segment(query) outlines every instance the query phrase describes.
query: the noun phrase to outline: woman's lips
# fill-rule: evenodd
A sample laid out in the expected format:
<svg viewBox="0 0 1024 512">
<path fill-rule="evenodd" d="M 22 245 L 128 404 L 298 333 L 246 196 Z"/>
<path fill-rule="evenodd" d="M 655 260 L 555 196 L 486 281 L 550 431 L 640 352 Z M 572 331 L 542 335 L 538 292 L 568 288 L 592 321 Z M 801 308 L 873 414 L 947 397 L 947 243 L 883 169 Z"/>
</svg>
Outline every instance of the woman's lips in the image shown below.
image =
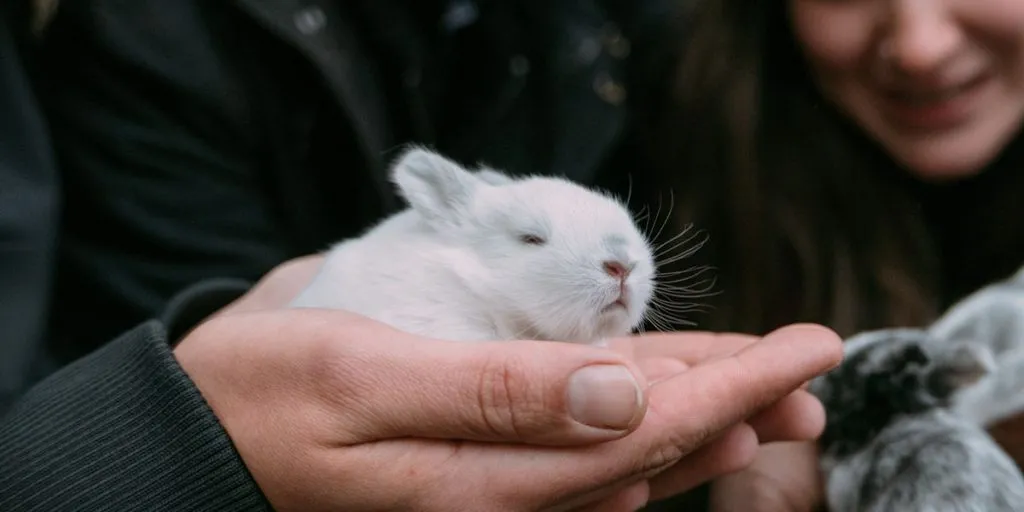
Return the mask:
<svg viewBox="0 0 1024 512">
<path fill-rule="evenodd" d="M 992 77 L 988 74 L 982 74 L 958 86 L 926 91 L 886 91 L 881 94 L 884 115 L 897 125 L 916 131 L 939 131 L 949 129 L 961 124 L 971 116 L 974 105 L 979 97 L 992 82 Z"/>
</svg>

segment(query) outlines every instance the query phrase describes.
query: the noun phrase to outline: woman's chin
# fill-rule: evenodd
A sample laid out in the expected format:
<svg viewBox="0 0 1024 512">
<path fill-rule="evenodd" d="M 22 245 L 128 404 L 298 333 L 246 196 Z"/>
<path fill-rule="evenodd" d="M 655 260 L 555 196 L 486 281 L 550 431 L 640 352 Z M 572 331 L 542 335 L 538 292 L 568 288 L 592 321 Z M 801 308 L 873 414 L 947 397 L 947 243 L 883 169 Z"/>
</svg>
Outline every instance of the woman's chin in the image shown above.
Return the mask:
<svg viewBox="0 0 1024 512">
<path fill-rule="evenodd" d="M 994 155 L 980 155 L 976 152 L 971 154 L 957 154 L 952 152 L 934 151 L 924 151 L 919 154 L 904 154 L 894 155 L 895 159 L 913 176 L 922 182 L 935 183 L 948 183 L 968 179 L 978 175 L 988 168 L 994 159 Z"/>
<path fill-rule="evenodd" d="M 968 179 L 979 174 L 987 167 L 983 165 L 973 166 L 961 166 L 936 165 L 932 166 L 918 166 L 907 169 L 914 177 L 923 182 L 934 183 L 950 183 Z"/>
<path fill-rule="evenodd" d="M 943 183 L 969 179 L 982 173 L 996 161 L 1016 136 L 1018 121 L 997 123 L 969 123 L 957 129 L 939 133 L 904 133 L 895 129 L 884 130 L 884 136 L 877 137 L 891 157 L 917 179 L 924 182 Z"/>
</svg>

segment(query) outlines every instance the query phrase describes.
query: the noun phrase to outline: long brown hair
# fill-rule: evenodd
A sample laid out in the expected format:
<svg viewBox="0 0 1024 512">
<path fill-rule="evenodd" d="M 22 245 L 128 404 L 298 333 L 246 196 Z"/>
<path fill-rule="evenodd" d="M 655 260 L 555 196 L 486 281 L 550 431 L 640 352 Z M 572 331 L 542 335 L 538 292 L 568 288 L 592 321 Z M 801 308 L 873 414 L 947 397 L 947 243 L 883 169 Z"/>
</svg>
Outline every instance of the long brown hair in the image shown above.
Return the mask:
<svg viewBox="0 0 1024 512">
<path fill-rule="evenodd" d="M 651 107 L 637 124 L 650 131 L 642 136 L 660 182 L 675 192 L 675 220 L 704 228 L 711 238 L 699 255 L 716 267 L 721 293 L 714 301 L 711 318 L 700 317 L 701 327 L 760 333 L 794 321 L 822 322 L 845 335 L 861 329 L 897 325 L 919 325 L 933 318 L 937 308 L 934 278 L 937 263 L 920 207 L 912 197 L 913 182 L 817 94 L 789 29 L 786 2 L 758 0 L 703 0 L 688 8 L 669 91 L 665 91 L 666 104 Z"/>
</svg>

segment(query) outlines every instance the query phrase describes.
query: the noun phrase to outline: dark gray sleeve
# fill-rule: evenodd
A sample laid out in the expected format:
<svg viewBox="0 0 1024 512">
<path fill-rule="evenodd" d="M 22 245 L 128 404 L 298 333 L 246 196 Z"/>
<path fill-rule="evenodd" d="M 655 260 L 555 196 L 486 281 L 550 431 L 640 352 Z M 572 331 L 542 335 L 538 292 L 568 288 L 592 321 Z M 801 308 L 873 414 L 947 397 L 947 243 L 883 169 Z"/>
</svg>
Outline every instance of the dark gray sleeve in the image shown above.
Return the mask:
<svg viewBox="0 0 1024 512">
<path fill-rule="evenodd" d="M 168 333 L 176 339 L 199 321 L 243 292 L 246 284 L 234 281 L 200 283 L 178 295 L 162 321 L 152 320 L 140 325 L 100 349 L 53 374 L 23 395 L 0 421 L 0 510 L 53 512 L 70 511 L 250 511 L 271 510 L 214 413 L 171 354 Z"/>
</svg>

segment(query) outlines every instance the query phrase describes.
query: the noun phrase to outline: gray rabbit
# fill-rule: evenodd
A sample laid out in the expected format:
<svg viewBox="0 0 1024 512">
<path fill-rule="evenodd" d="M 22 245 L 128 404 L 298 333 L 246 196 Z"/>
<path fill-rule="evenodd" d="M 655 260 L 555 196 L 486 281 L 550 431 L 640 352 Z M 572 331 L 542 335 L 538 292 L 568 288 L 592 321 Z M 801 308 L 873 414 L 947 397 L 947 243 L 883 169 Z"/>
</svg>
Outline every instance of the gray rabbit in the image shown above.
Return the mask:
<svg viewBox="0 0 1024 512">
<path fill-rule="evenodd" d="M 862 333 L 847 340 L 843 365 L 812 382 L 811 390 L 823 403 L 827 412 L 827 425 L 819 441 L 829 509 L 838 512 L 995 512 L 1024 510 L 1024 478 L 1014 463 L 978 423 L 949 409 L 951 397 L 988 375 L 994 365 L 990 346 L 978 343 L 937 342 L 928 331 L 915 329 L 890 329 Z"/>
</svg>

